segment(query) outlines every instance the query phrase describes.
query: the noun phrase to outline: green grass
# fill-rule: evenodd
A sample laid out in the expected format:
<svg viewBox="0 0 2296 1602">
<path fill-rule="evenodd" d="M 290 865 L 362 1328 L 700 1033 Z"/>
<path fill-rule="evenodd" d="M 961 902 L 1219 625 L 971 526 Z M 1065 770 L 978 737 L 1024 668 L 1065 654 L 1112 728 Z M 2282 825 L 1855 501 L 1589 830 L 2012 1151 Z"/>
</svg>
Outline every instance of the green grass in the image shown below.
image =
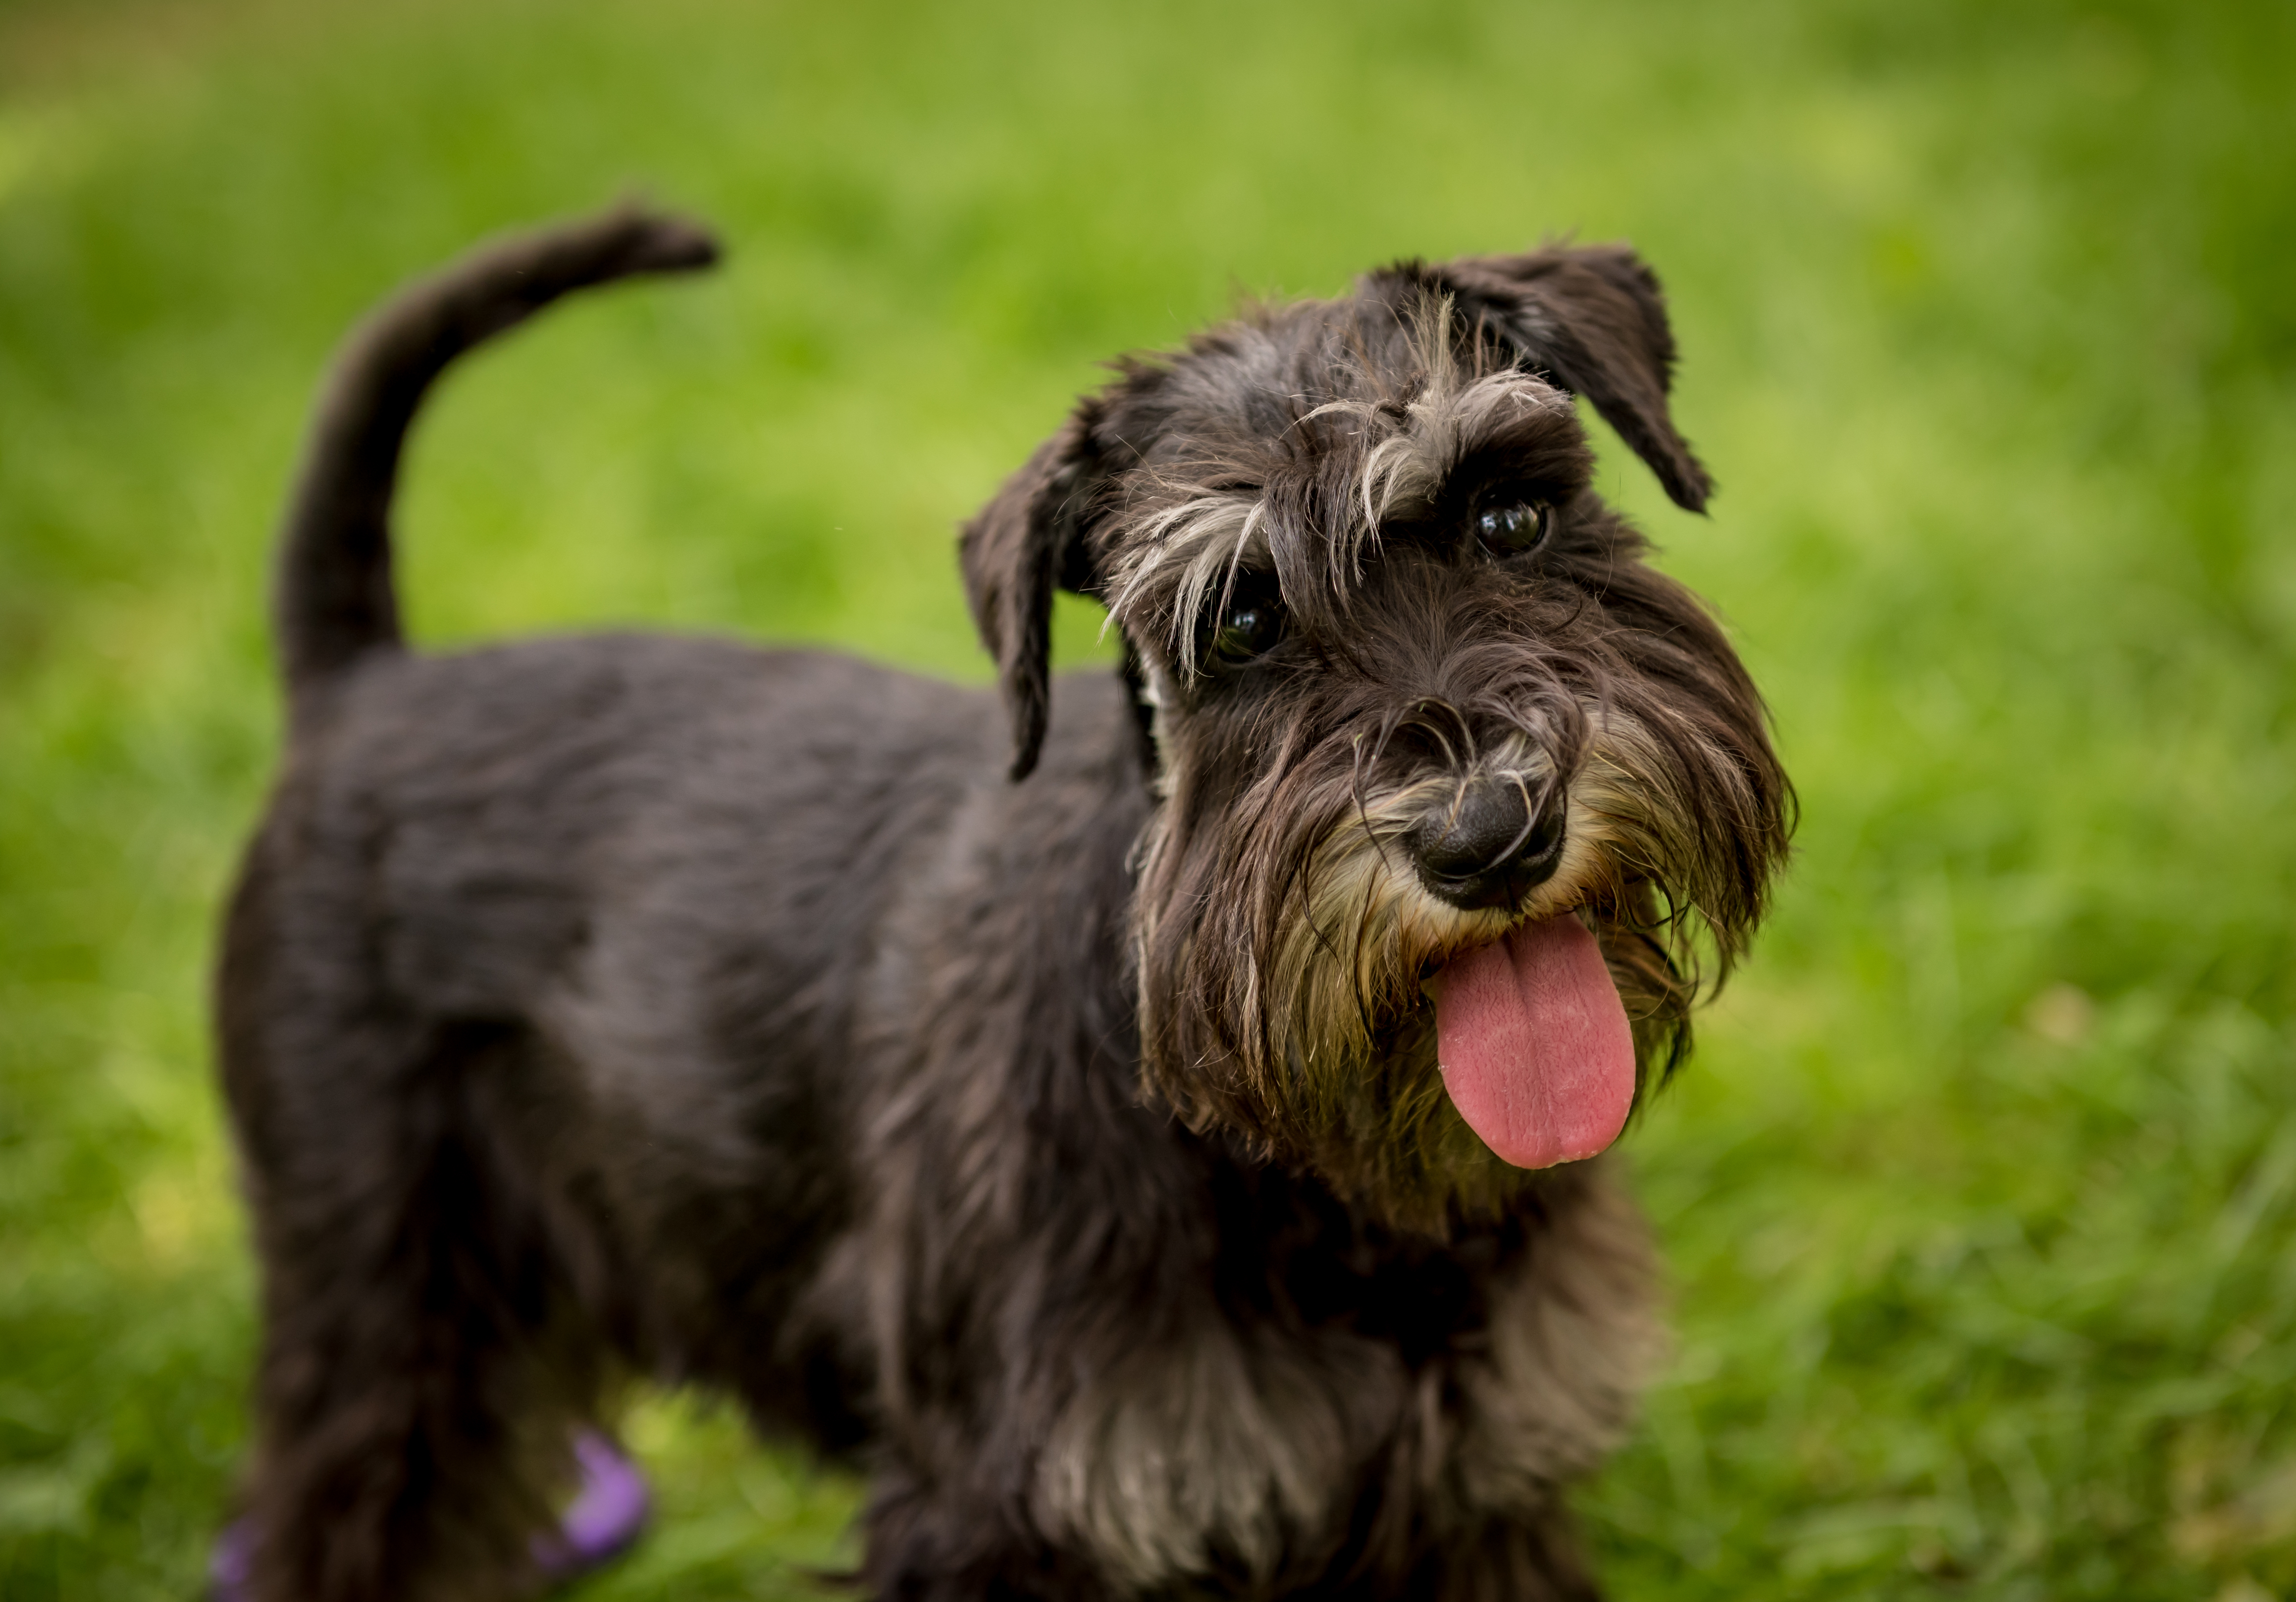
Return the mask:
<svg viewBox="0 0 2296 1602">
<path fill-rule="evenodd" d="M 1668 278 L 1685 355 L 1679 415 L 1725 486 L 1709 521 L 1679 515 L 1616 450 L 1604 478 L 1731 622 L 1769 695 L 1806 808 L 1799 857 L 1754 962 L 1707 1021 L 1698 1062 L 1628 1140 L 1672 1265 L 1681 1344 L 1636 1440 L 1583 1500 L 1620 1597 L 2258 1598 L 2296 1577 L 2296 12 L 2281 4 L 1767 4 L 808 6 L 694 0 L 373 6 L 0 3 L 0 1594 L 12 1602 L 190 1594 L 242 1441 L 251 1278 L 209 1075 L 201 999 L 217 902 L 278 738 L 259 605 L 269 531 L 313 380 L 344 323 L 392 282 L 487 232 L 642 187 L 718 221 L 734 252 L 722 276 L 575 306 L 456 374 L 413 450 L 405 576 L 417 634 L 436 642 L 625 620 L 815 640 L 976 678 L 948 536 L 1114 350 L 1170 341 L 1247 290 L 1330 291 L 1381 258 L 1513 247 L 1554 229 L 1634 239 Z M 832 1558 L 854 1491 L 744 1443 L 729 1417 L 657 1397 L 633 1425 L 673 1516 L 649 1549 L 586 1597 L 803 1595 L 797 1566 Z M 1062 616 L 1066 654 L 1089 654 L 1095 619 L 1079 605 Z"/>
</svg>

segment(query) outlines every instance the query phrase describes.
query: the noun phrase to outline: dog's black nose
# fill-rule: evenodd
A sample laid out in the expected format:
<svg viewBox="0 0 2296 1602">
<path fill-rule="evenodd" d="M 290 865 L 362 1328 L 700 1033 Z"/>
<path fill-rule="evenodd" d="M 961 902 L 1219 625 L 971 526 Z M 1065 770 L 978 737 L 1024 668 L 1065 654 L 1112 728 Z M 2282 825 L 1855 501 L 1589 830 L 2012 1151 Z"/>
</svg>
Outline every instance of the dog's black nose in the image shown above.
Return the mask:
<svg viewBox="0 0 2296 1602">
<path fill-rule="evenodd" d="M 1540 795 L 1513 782 L 1480 778 L 1470 781 L 1455 804 L 1430 814 L 1411 837 L 1411 848 L 1423 883 L 1436 896 L 1461 909 L 1513 907 L 1554 873 L 1561 860 L 1564 827 L 1563 797 L 1554 790 Z"/>
</svg>

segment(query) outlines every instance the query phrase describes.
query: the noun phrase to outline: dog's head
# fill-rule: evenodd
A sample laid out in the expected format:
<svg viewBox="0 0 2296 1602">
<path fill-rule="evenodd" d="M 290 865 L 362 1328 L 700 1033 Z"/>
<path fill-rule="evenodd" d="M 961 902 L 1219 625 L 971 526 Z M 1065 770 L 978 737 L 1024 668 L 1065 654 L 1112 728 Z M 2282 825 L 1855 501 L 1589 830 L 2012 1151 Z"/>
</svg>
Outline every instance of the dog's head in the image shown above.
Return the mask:
<svg viewBox="0 0 2296 1602">
<path fill-rule="evenodd" d="M 1750 937 L 1788 835 L 1792 795 L 1767 740 L 1760 699 L 1721 632 L 1688 592 L 1644 565 L 1643 538 L 1596 496 L 1573 395 L 1589 400 L 1685 508 L 1702 508 L 1710 484 L 1667 411 L 1673 346 L 1656 280 L 1624 249 L 1554 249 L 1372 273 L 1349 298 L 1257 309 L 1166 357 L 1124 362 L 965 531 L 965 580 L 1014 717 L 1016 779 L 1032 768 L 1046 725 L 1048 615 L 1056 586 L 1103 601 L 1152 716 L 1158 806 L 1142 848 L 1135 916 L 1145 1067 L 1153 1086 L 1197 1126 L 1225 1125 L 1401 1224 L 1425 1227 L 1501 1206 L 1535 1168 L 1589 1155 L 1615 1138 L 1639 1091 L 1678 1060 L 1702 976 L 1718 979 Z"/>
</svg>

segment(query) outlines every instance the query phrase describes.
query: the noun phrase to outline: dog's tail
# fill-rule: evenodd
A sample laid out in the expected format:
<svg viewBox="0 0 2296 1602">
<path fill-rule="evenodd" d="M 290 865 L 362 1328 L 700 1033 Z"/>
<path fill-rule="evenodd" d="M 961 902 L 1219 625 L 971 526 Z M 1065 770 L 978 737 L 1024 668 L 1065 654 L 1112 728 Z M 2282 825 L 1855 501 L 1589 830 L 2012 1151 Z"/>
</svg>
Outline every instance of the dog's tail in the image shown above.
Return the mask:
<svg viewBox="0 0 2296 1602">
<path fill-rule="evenodd" d="M 370 652 L 399 650 L 403 644 L 392 576 L 389 514 L 405 434 L 428 387 L 456 356 L 573 290 L 635 274 L 690 271 L 715 263 L 718 247 L 709 233 L 690 222 L 626 206 L 594 217 L 511 238 L 490 245 L 409 286 L 369 317 L 342 347 L 316 417 L 283 536 L 275 604 L 282 666 L 296 721 L 302 721 L 316 692 Z"/>
</svg>

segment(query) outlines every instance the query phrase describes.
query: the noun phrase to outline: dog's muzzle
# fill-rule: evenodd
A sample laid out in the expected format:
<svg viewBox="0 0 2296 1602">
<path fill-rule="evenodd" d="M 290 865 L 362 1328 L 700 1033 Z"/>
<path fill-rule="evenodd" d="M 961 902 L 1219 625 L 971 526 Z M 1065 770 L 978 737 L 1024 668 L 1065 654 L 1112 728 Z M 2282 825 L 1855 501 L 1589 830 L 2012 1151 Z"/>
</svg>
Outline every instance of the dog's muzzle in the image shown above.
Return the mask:
<svg viewBox="0 0 2296 1602">
<path fill-rule="evenodd" d="M 1430 813 L 1409 836 L 1409 846 L 1422 880 L 1431 895 L 1463 911 L 1515 907 L 1554 874 L 1560 862 L 1564 837 L 1565 801 L 1560 786 L 1542 785 L 1535 789 L 1509 777 L 1480 775 L 1467 781 L 1450 805 Z"/>
</svg>

